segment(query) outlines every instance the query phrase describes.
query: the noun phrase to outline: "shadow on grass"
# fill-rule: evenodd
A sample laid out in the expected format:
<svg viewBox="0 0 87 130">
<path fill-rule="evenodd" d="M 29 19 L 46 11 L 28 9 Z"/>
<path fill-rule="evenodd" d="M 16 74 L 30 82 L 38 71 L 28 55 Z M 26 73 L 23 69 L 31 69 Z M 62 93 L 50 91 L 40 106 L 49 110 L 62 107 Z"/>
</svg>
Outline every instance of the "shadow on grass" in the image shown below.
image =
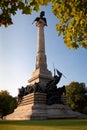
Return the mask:
<svg viewBox="0 0 87 130">
<path fill-rule="evenodd" d="M 14 125 L 29 126 L 87 126 L 87 119 L 56 119 L 54 120 L 31 120 L 17 121 L 0 121 L 0 125 Z"/>
</svg>

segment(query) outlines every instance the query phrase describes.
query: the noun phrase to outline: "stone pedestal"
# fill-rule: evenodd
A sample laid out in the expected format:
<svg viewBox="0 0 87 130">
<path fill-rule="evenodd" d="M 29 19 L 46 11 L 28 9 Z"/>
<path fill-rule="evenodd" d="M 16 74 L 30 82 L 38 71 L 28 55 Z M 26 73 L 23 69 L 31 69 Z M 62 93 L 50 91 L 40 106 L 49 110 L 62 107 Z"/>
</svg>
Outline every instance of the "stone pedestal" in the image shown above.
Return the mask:
<svg viewBox="0 0 87 130">
<path fill-rule="evenodd" d="M 22 106 L 32 104 L 46 104 L 46 94 L 42 93 L 37 93 L 39 92 L 35 93 L 32 93 L 25 96 L 23 98 L 19 104 L 19 106 Z"/>
<path fill-rule="evenodd" d="M 83 114 L 77 112 L 73 112 L 67 105 L 59 104 L 50 105 L 46 105 L 46 94 L 42 93 L 34 93 L 30 94 L 26 96 L 24 96 L 22 100 L 18 106 L 12 114 L 10 114 L 3 118 L 3 119 L 8 120 L 32 120 L 39 119 L 41 120 L 46 119 L 67 118 L 87 118 L 87 115 L 83 115 Z"/>
<path fill-rule="evenodd" d="M 62 104 L 66 105 L 67 104 L 66 100 L 66 96 L 64 95 L 62 95 L 61 98 Z"/>
<path fill-rule="evenodd" d="M 66 105 L 60 104 L 53 104 L 55 105 L 47 106 L 47 113 L 48 119 L 54 119 L 59 118 L 57 119 L 62 118 L 76 118 L 77 117 L 75 113 Z"/>
<path fill-rule="evenodd" d="M 31 93 L 31 94 L 24 96 L 20 103 L 13 113 L 8 115 L 5 117 L 3 118 L 6 120 L 23 120 L 38 119 L 47 119 L 46 103 L 46 94 L 42 93 Z"/>
</svg>

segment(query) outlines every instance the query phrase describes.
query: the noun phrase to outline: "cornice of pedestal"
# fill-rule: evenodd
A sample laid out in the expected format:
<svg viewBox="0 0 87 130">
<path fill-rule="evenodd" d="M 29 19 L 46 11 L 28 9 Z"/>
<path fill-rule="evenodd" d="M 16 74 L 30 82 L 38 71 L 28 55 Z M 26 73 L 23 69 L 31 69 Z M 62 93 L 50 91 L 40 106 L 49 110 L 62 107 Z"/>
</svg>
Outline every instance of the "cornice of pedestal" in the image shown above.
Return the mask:
<svg viewBox="0 0 87 130">
<path fill-rule="evenodd" d="M 34 84 L 35 82 L 39 82 L 43 80 L 43 81 L 47 83 L 48 81 L 53 79 L 51 71 L 50 71 L 47 69 L 42 71 L 40 68 L 39 68 L 35 70 L 32 74 L 31 78 L 28 80 L 29 84 Z M 44 82 L 44 84 L 45 84 L 45 83 Z"/>
</svg>

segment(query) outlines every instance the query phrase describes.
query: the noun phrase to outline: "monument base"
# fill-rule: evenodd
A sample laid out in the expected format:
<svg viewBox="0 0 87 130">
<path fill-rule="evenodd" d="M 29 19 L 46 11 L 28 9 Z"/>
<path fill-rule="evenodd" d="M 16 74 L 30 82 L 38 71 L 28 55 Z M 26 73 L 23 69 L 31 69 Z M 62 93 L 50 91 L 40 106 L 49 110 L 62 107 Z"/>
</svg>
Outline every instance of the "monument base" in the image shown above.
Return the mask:
<svg viewBox="0 0 87 130">
<path fill-rule="evenodd" d="M 28 80 L 29 84 L 34 84 L 36 81 L 36 83 L 40 82 L 41 84 L 41 86 L 45 86 L 49 81 L 53 79 L 52 74 L 48 69 L 46 69 L 40 68 L 42 69 L 39 68 L 35 70 L 32 74 L 31 78 Z"/>
<path fill-rule="evenodd" d="M 18 106 L 13 113 L 8 115 L 5 117 L 3 118 L 6 120 L 29 120 L 33 119 L 31 120 L 36 119 L 46 119 L 46 105 L 38 104 L 28 104 L 30 105 Z"/>
<path fill-rule="evenodd" d="M 51 119 L 66 118 L 87 118 L 87 115 L 82 114 L 77 112 L 72 111 L 65 103 L 64 105 L 62 104 L 46 105 L 46 94 L 42 93 L 34 93 L 24 96 L 22 100 L 18 106 L 13 113 L 8 115 L 3 118 L 6 120 L 30 120 L 41 119 L 39 120 L 44 119 Z"/>
<path fill-rule="evenodd" d="M 6 120 L 23 120 L 38 119 L 45 119 L 47 118 L 46 107 L 46 94 L 42 93 L 32 93 L 30 94 L 29 94 L 23 97 L 23 98 L 19 104 L 18 106 L 13 113 L 8 115 L 3 118 Z"/>
</svg>

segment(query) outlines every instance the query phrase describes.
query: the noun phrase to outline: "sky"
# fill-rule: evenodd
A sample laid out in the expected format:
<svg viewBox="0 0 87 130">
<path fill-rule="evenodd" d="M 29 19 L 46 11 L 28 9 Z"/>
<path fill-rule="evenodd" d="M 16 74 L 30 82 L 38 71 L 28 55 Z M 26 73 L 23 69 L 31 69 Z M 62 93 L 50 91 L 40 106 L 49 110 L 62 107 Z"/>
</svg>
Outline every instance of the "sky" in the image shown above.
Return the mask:
<svg viewBox="0 0 87 130">
<path fill-rule="evenodd" d="M 35 63 L 37 51 L 37 28 L 35 24 L 32 25 L 33 20 L 37 17 L 38 17 L 40 12 L 36 13 L 34 11 L 32 15 L 22 15 L 20 11 L 18 11 L 16 15 L 12 17 L 13 21 L 14 24 L 6 28 L 4 26 L 0 27 L 0 91 L 2 90 L 6 90 L 13 96 L 17 96 L 18 94 L 18 88 L 21 88 L 21 86 L 27 87 L 25 86 L 28 85 L 28 81 L 30 78 L 32 73 L 35 69 Z M 63 76 L 57 86 L 60 87 L 64 85 L 68 85 L 73 81 L 81 83 L 85 83 L 87 87 L 87 50 L 83 48 L 80 47 L 78 50 L 68 49 L 64 43 L 63 38 L 62 36 L 58 37 L 58 33 L 56 30 L 56 23 L 58 23 L 58 19 L 53 15 L 51 9 L 51 5 L 49 5 L 49 6 L 41 8 L 41 11 L 45 11 L 45 17 L 47 18 L 47 22 L 48 26 L 44 28 L 45 38 L 45 45 L 47 60 L 47 64 L 48 68 L 52 73 L 53 75 L 54 70 L 53 66 L 63 73 L 66 77 L 65 79 Z"/>
</svg>

